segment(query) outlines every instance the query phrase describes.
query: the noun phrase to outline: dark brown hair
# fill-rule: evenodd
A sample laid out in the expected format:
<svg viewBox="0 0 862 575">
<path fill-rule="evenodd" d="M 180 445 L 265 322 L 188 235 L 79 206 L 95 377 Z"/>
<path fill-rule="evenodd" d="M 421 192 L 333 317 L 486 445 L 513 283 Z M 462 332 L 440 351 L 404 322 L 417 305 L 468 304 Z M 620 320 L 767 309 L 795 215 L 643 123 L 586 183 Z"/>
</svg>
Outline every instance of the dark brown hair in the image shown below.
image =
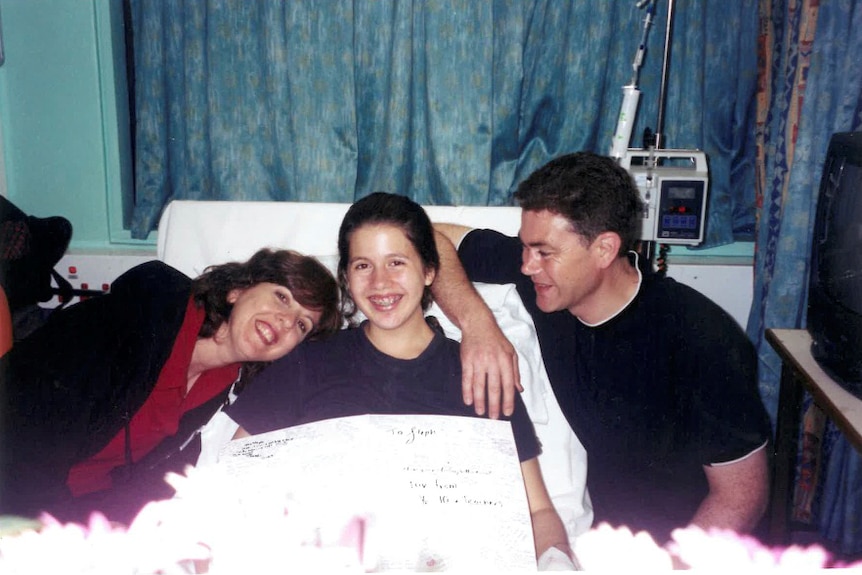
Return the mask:
<svg viewBox="0 0 862 575">
<path fill-rule="evenodd" d="M 205 319 L 198 335 L 203 338 L 212 337 L 218 329 L 230 316 L 233 306 L 228 300 L 228 295 L 232 290 L 249 288 L 261 283 L 273 283 L 286 287 L 298 303 L 307 309 L 320 312 L 321 317 L 308 337 L 313 339 L 327 336 L 341 327 L 342 320 L 339 308 L 339 290 L 336 280 L 326 267 L 316 259 L 291 250 L 274 250 L 263 248 L 245 262 L 233 262 L 208 267 L 192 284 L 192 295 L 197 306 L 205 311 Z M 259 371 L 264 366 L 263 362 L 248 362 L 243 370 L 243 379 Z"/>
<path fill-rule="evenodd" d="M 588 152 L 578 152 L 556 158 L 538 169 L 520 184 L 514 196 L 522 209 L 530 211 L 548 211 L 565 217 L 570 223 L 574 232 L 582 236 L 589 245 L 600 234 L 607 231 L 615 232 L 621 239 L 620 256 L 633 249 L 639 236 L 641 205 L 640 195 L 630 174 L 612 158 Z"/>
</svg>

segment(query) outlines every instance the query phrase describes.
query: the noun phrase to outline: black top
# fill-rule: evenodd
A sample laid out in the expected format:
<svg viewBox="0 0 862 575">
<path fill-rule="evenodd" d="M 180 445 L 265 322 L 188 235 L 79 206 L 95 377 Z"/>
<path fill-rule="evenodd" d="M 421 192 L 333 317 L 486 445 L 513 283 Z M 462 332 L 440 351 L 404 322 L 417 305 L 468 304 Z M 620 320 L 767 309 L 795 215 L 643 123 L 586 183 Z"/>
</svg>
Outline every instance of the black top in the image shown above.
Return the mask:
<svg viewBox="0 0 862 575">
<path fill-rule="evenodd" d="M 716 304 L 692 288 L 655 274 L 644 277 L 638 295 L 620 314 L 600 325 L 589 328 L 566 310 L 547 314 L 537 308 L 532 281 L 520 273 L 521 242 L 488 230 L 468 233 L 458 251 L 471 280 L 492 283 L 514 283 L 535 323 L 545 366 L 560 407 L 588 454 L 588 485 L 597 523 L 604 521 L 650 531 L 660 542 L 668 538 L 671 529 L 688 523 L 708 490 L 702 466 L 741 458 L 763 444 L 770 435 L 771 425 L 756 388 L 756 354 L 753 346 L 733 319 Z"/>
<path fill-rule="evenodd" d="M 233 405 L 226 409 L 226 413 L 250 433 L 254 434 L 332 418 L 366 414 L 424 414 L 476 416 L 472 408 L 463 404 L 461 393 L 461 367 L 458 343 L 436 332 L 433 340 L 420 356 L 410 360 L 396 359 L 377 350 L 369 340 L 361 327 L 343 330 L 327 340 L 304 343 L 288 355 L 272 364 L 256 377 Z M 538 457 L 541 450 L 525 407 L 519 399 L 511 419 L 520 461 Z"/>
<path fill-rule="evenodd" d="M 89 509 L 103 509 L 111 519 L 127 522 L 148 499 L 171 496 L 172 490 L 163 480 L 166 470 L 181 471 L 186 463 L 194 464 L 199 450 L 180 448 L 222 406 L 228 391 L 182 416 L 177 434 L 162 441 L 151 453 L 128 469 L 118 470 L 113 479 L 123 493 L 111 494 L 117 501 L 110 504 L 103 493 L 71 501 L 65 482 L 70 468 L 98 452 L 117 435 L 148 398 L 169 355 L 184 318 L 191 287 L 191 279 L 160 261 L 151 261 L 133 268 L 114 280 L 110 292 L 52 313 L 45 325 L 17 344 L 0 362 L 2 393 L 0 397 L 3 469 L 0 512 L 33 515 L 45 509 L 64 519 L 87 519 Z M 135 488 L 120 485 L 134 479 Z"/>
</svg>

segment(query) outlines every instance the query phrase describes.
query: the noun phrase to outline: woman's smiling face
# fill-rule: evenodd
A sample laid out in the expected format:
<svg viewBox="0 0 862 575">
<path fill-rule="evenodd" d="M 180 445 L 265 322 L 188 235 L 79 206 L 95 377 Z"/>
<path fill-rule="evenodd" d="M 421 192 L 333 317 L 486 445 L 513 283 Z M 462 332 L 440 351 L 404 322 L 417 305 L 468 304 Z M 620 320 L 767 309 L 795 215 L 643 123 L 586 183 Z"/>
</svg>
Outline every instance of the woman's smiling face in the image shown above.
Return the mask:
<svg viewBox="0 0 862 575">
<path fill-rule="evenodd" d="M 289 289 L 279 284 L 264 282 L 245 289 L 234 289 L 228 296 L 228 301 L 234 305 L 229 318 L 219 329 L 218 339 L 228 337 L 238 361 L 272 361 L 285 355 L 291 351 L 309 335 L 320 320 L 320 312 L 309 310 L 296 301 Z"/>
</svg>

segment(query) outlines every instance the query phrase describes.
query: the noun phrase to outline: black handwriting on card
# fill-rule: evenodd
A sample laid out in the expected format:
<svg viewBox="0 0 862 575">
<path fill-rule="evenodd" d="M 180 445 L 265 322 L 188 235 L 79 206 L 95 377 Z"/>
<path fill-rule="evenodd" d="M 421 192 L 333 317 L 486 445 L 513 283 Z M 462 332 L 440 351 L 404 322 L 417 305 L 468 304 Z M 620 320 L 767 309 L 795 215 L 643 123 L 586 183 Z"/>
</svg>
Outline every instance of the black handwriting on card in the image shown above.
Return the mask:
<svg viewBox="0 0 862 575">
<path fill-rule="evenodd" d="M 430 474 L 445 473 L 457 475 L 490 475 L 494 472 L 490 469 L 483 469 L 467 467 L 453 466 L 449 462 L 440 466 L 429 466 L 407 465 L 402 468 L 403 471 L 424 474 Z"/>
<path fill-rule="evenodd" d="M 274 456 L 275 449 L 294 440 L 294 438 L 283 438 L 275 440 L 262 440 L 248 441 L 232 454 L 239 457 L 257 458 L 262 459 L 268 459 Z"/>
<path fill-rule="evenodd" d="M 405 444 L 409 445 L 414 443 L 417 439 L 433 437 L 437 435 L 437 430 L 432 428 L 419 428 L 414 426 L 407 430 L 394 428 L 390 429 L 390 433 L 394 436 L 400 439 L 403 439 Z"/>
</svg>

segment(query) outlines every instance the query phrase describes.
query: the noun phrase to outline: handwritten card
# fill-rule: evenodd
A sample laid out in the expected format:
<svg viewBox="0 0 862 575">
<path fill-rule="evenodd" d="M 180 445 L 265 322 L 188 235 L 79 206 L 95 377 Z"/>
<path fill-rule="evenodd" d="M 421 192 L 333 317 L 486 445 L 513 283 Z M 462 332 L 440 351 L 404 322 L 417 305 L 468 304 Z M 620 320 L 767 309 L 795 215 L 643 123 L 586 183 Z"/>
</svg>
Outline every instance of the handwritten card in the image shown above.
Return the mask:
<svg viewBox="0 0 862 575">
<path fill-rule="evenodd" d="M 369 517 L 366 552 L 377 558 L 378 570 L 437 571 L 455 569 L 536 570 L 536 563 L 529 511 L 514 440 L 509 422 L 463 417 L 426 415 L 363 415 L 317 422 L 232 441 L 221 452 L 219 465 L 243 483 L 245 489 L 266 493 L 281 492 L 299 505 L 300 512 L 313 514 L 321 520 L 353 514 Z"/>
</svg>

